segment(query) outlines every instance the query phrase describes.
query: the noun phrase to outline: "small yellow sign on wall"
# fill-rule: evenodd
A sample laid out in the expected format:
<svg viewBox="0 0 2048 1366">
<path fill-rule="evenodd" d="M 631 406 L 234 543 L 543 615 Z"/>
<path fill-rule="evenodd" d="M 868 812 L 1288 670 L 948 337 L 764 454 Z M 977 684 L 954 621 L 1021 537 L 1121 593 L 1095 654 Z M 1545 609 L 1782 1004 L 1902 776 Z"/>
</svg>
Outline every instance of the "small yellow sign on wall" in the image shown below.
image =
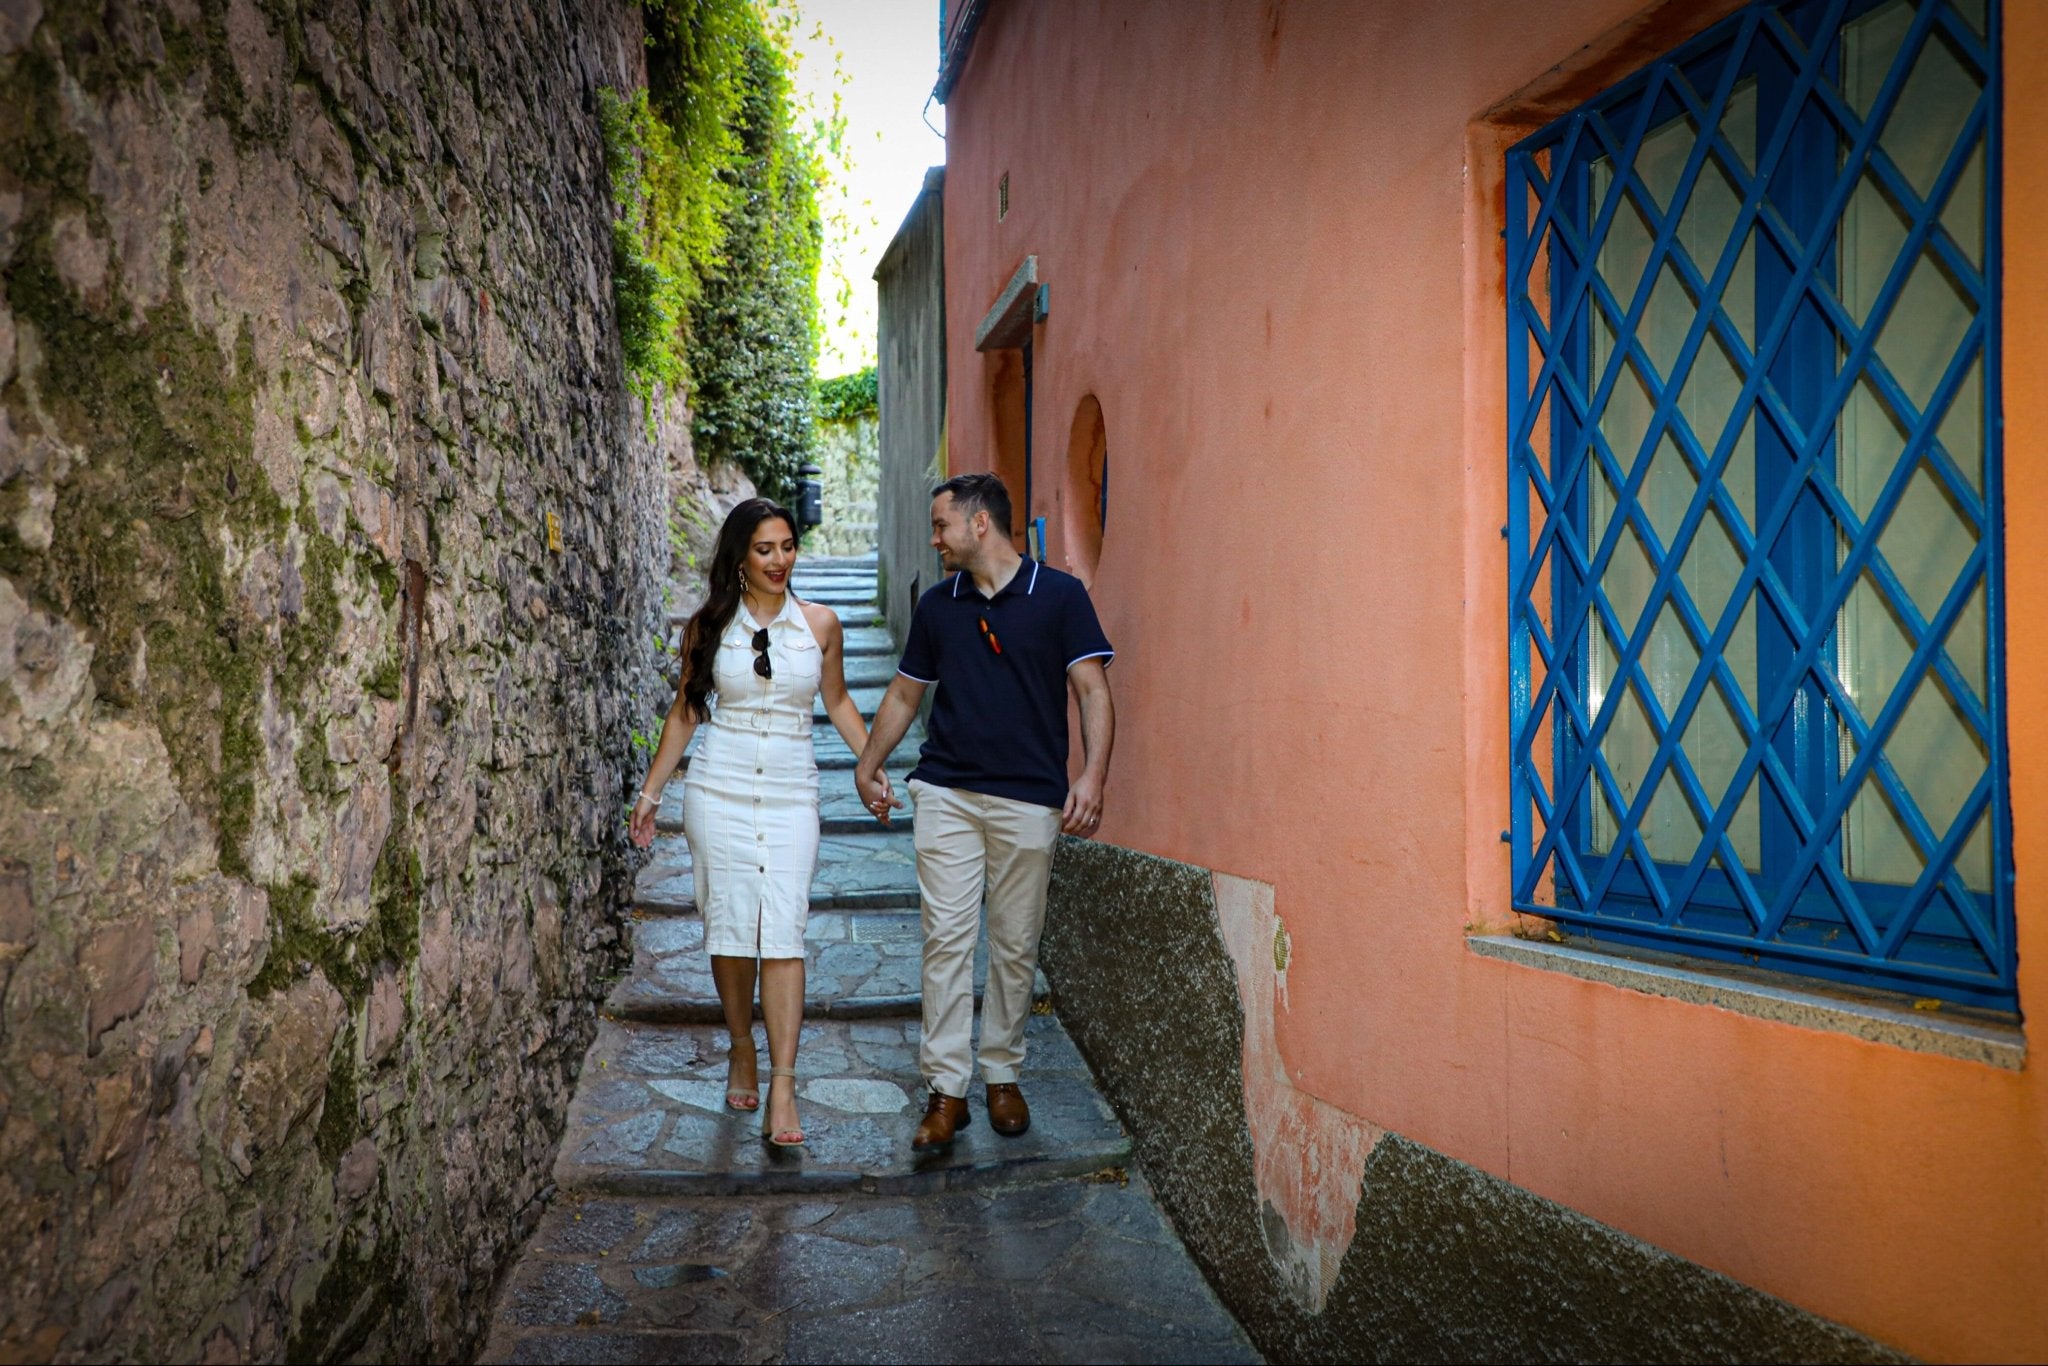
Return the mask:
<svg viewBox="0 0 2048 1366">
<path fill-rule="evenodd" d="M 551 552 L 560 553 L 563 548 L 563 543 L 560 524 L 556 514 L 551 510 L 545 513 L 546 538 L 548 548 Z"/>
</svg>

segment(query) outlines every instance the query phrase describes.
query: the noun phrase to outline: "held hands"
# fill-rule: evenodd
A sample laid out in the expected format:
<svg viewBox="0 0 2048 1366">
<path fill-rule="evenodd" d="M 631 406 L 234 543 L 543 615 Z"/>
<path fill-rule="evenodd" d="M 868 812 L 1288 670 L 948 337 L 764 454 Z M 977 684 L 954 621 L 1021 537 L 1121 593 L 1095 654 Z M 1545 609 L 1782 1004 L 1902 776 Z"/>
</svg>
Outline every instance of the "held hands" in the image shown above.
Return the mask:
<svg viewBox="0 0 2048 1366">
<path fill-rule="evenodd" d="M 879 770 L 871 775 L 856 771 L 855 777 L 856 787 L 863 805 L 885 826 L 891 825 L 891 811 L 903 808 L 904 803 L 894 796 L 887 774 Z"/>
<path fill-rule="evenodd" d="M 1067 834 L 1084 837 L 1094 837 L 1099 827 L 1103 806 L 1102 782 L 1085 773 L 1071 788 L 1062 812 L 1062 831 Z"/>
</svg>

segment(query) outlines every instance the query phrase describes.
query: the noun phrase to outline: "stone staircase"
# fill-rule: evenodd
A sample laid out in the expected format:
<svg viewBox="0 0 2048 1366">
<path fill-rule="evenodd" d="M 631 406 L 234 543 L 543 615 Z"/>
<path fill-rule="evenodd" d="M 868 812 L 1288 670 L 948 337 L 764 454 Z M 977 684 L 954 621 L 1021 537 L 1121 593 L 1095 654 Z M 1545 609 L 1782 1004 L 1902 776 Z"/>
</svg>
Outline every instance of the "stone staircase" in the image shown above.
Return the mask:
<svg viewBox="0 0 2048 1366">
<path fill-rule="evenodd" d="M 1034 1119 L 1026 1135 L 1004 1139 L 987 1127 L 978 1091 L 970 1097 L 975 1119 L 947 1153 L 918 1156 L 908 1144 L 924 1098 L 917 1065 L 921 931 L 908 807 L 887 830 L 861 809 L 850 779 L 854 758 L 820 715 L 816 731 L 824 831 L 807 932 L 807 1007 L 797 1069 L 806 1148 L 788 1153 L 761 1142 L 759 1116 L 724 1109 L 725 1033 L 693 900 L 688 850 L 681 833 L 681 775 L 664 794 L 653 857 L 639 878 L 631 971 L 615 986 L 584 1068 L 554 1172 L 557 1193 L 499 1301 L 485 1361 L 932 1360 L 1256 1360 L 1239 1329 L 1213 1298 L 1129 1164 L 1131 1145 L 1040 990 L 1023 1081 Z M 876 616 L 874 556 L 801 562 L 796 591 L 836 608 L 847 630 L 849 684 L 870 719 L 893 672 L 894 649 Z M 891 764 L 901 796 L 922 737 L 915 727 Z M 985 968 L 985 941 L 976 964 L 977 998 Z M 765 1071 L 766 1033 L 755 1025 Z"/>
</svg>

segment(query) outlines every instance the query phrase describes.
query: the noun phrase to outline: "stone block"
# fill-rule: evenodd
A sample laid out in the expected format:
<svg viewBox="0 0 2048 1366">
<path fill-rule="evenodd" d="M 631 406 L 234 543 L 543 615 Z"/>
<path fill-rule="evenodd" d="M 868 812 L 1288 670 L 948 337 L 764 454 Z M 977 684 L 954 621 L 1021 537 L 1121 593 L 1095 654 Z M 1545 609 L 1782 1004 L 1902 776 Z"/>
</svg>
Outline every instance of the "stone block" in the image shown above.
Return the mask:
<svg viewBox="0 0 2048 1366">
<path fill-rule="evenodd" d="M 359 1199 L 374 1189 L 379 1165 L 379 1155 L 375 1141 L 367 1136 L 355 1142 L 343 1156 L 337 1170 L 335 1181 L 337 1191 L 343 1198 L 352 1200 Z"/>
<path fill-rule="evenodd" d="M 238 1143 L 247 1163 L 276 1149 L 300 1122 L 311 1114 L 326 1090 L 332 1044 L 344 1016 L 344 1003 L 338 992 L 317 974 L 298 979 L 288 989 L 261 1002 L 244 1021 L 243 1063 L 228 1126 L 231 1157 Z"/>
<path fill-rule="evenodd" d="M 218 935 L 214 916 L 210 908 L 203 908 L 189 913 L 180 920 L 178 930 L 180 965 L 180 980 L 183 985 L 190 986 L 198 983 L 210 954 L 218 945 Z"/>
<path fill-rule="evenodd" d="M 294 92 L 291 128 L 291 150 L 297 165 L 312 183 L 342 206 L 354 205 L 358 195 L 358 177 L 349 145 L 328 117 L 320 100 L 310 87 L 301 84 Z"/>
<path fill-rule="evenodd" d="M 108 304 L 107 281 L 110 248 L 93 233 L 82 212 L 68 211 L 59 215 L 52 232 L 52 256 L 59 276 L 87 306 L 96 310 L 104 308 Z"/>
<path fill-rule="evenodd" d="M 157 947 L 154 925 L 145 919 L 132 919 L 103 927 L 88 940 L 80 955 L 80 965 L 85 971 L 89 994 L 88 1015 L 89 1052 L 97 1054 L 103 1034 L 112 1026 L 142 1010 L 154 987 Z"/>
<path fill-rule="evenodd" d="M 375 973 L 369 998 L 364 1045 L 366 1060 L 373 1064 L 380 1063 L 390 1056 L 403 1034 L 406 1018 L 405 1004 L 397 970 L 386 964 Z"/>
<path fill-rule="evenodd" d="M 236 72 L 245 90 L 257 103 L 267 103 L 276 98 L 277 89 L 284 77 L 287 53 L 282 41 L 270 28 L 255 0 L 231 0 L 227 14 L 227 35 L 229 52 Z"/>
<path fill-rule="evenodd" d="M 0 6 L 0 56 L 10 55 L 26 46 L 42 16 L 44 0 L 9 0 L 6 4 Z"/>
<path fill-rule="evenodd" d="M 335 814 L 329 861 L 336 885 L 329 916 L 336 924 L 359 925 L 368 920 L 375 869 L 389 835 L 391 816 L 389 783 L 382 772 L 373 769 L 360 777 Z"/>
<path fill-rule="evenodd" d="M 17 859 L 0 860 L 0 949 L 11 947 L 24 949 L 34 941 L 36 925 L 32 878 L 29 865 Z"/>
<path fill-rule="evenodd" d="M 150 1106 L 151 1090 L 146 1084 L 138 1086 L 135 1072 L 123 1071 L 100 1079 L 93 1086 L 94 1133 L 90 1160 L 95 1167 L 106 1167 L 137 1151 L 140 1146 Z"/>
</svg>

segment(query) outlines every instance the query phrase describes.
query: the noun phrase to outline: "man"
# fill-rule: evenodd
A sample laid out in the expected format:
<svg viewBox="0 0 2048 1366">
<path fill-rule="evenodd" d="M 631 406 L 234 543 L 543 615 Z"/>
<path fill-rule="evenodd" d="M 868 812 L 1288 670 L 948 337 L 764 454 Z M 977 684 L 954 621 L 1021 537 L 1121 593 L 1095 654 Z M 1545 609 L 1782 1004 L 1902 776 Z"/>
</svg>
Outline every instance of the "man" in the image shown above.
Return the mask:
<svg viewBox="0 0 2048 1366">
<path fill-rule="evenodd" d="M 1011 508 L 1007 489 L 992 473 L 950 478 L 933 492 L 932 542 L 950 576 L 925 593 L 916 608 L 901 663 L 878 710 L 855 774 L 861 799 L 883 822 L 901 802 L 890 796 L 882 771 L 930 686 L 939 685 L 918 767 L 910 774 L 924 937 L 921 1069 L 931 1094 L 911 1146 L 921 1152 L 946 1149 L 970 1119 L 966 1098 L 971 1077 L 972 963 L 985 891 L 990 951 L 979 1058 L 990 1126 L 1005 1137 L 1023 1134 L 1030 1124 L 1028 1106 L 1018 1086 L 1053 847 L 1059 832 L 1091 837 L 1099 826 L 1115 723 L 1105 668 L 1114 656 L 1083 585 L 1071 576 L 1020 556 L 1010 540 Z M 1073 688 L 1080 706 L 1086 767 L 1068 789 L 1067 688 Z"/>
</svg>

